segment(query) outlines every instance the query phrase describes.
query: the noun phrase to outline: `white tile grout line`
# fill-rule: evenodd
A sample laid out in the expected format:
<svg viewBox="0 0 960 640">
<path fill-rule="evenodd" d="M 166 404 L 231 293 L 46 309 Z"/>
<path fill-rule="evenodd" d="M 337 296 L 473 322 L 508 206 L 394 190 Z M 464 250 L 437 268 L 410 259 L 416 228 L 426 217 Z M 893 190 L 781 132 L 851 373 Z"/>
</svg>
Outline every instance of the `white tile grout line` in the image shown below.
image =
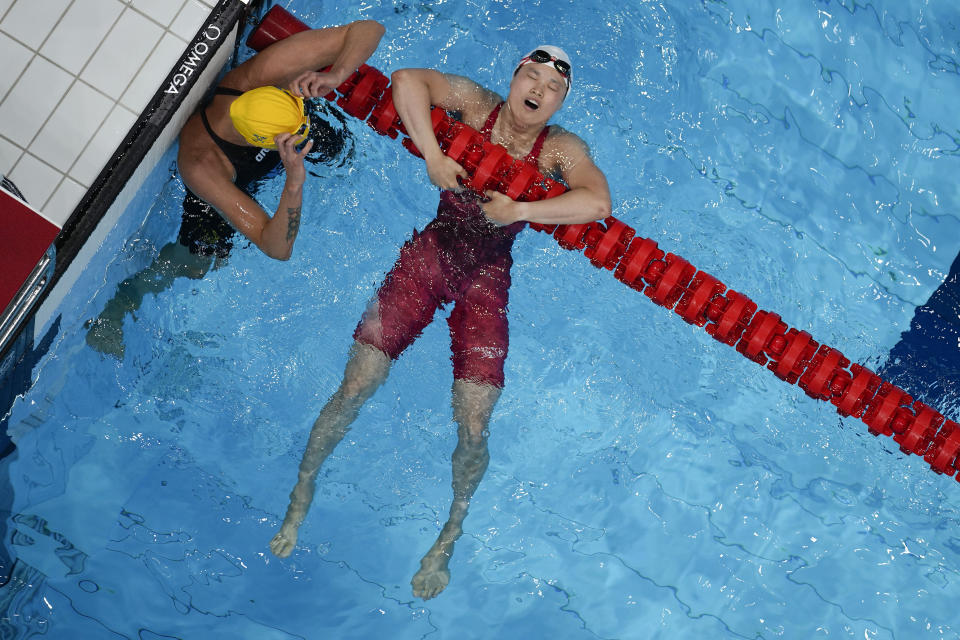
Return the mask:
<svg viewBox="0 0 960 640">
<path fill-rule="evenodd" d="M 126 9 L 138 13 L 160 27 L 165 31 L 169 31 L 173 21 L 169 24 L 165 25 L 131 4 L 125 3 Z M 174 21 L 184 7 L 182 5 L 174 16 Z M 187 0 L 182 0 L 186 5 Z"/>
<path fill-rule="evenodd" d="M 67 174 L 60 172 L 60 179 L 42 206 L 37 208 L 49 219 L 52 214 L 46 210 L 51 201 L 57 194 L 60 188 L 67 178 Z M 58 226 L 62 228 L 63 224 L 66 221 L 64 217 L 63 221 L 58 223 Z M 57 212 L 58 221 L 62 213 Z M 30 154 L 33 158 L 37 157 Z"/>
<path fill-rule="evenodd" d="M 175 15 L 172 21 L 170 26 L 172 26 L 183 13 L 187 6 L 190 2 L 190 0 L 183 0 L 183 3 L 180 8 Z M 210 12 L 208 12 L 208 19 Z"/>
<path fill-rule="evenodd" d="M 36 202 L 31 202 L 31 205 L 43 212 L 46 205 L 57 189 L 61 186 L 66 174 L 39 157 L 29 152 L 29 150 L 23 150 L 17 162 L 11 170 L 11 174 L 25 157 L 28 156 L 52 169 L 56 173 L 61 174 L 61 179 L 57 184 L 50 196 L 46 199 L 42 205 Z"/>
<path fill-rule="evenodd" d="M 20 149 L 20 155 L 12 166 L 10 172 L 12 173 L 23 159 L 27 155 L 52 169 L 62 177 L 49 196 L 40 208 L 42 210 L 49 204 L 65 181 L 71 178 L 71 173 L 96 136 L 94 136 L 86 143 L 69 169 L 65 173 L 29 151 L 30 147 L 36 140 L 72 88 L 79 82 L 108 98 L 114 104 L 98 127 L 98 131 L 110 117 L 120 107 L 132 111 L 122 103 L 122 96 L 143 70 L 156 50 L 163 38 L 162 35 L 148 54 L 137 72 L 120 93 L 121 98 L 115 100 L 104 92 L 84 81 L 79 78 L 101 47 L 105 38 L 96 47 L 78 73 L 74 74 L 38 52 L 50 37 L 69 10 L 77 0 L 71 0 L 46 37 L 36 50 L 17 39 L 13 35 L 3 31 L 5 35 L 32 51 L 33 55 L 5 95 L 0 98 L 0 105 L 4 102 L 9 94 L 20 80 L 27 69 L 36 57 L 40 57 L 45 61 L 59 68 L 69 74 L 73 79 L 55 106 L 26 147 L 13 143 L 16 148 Z M 179 35 L 169 29 L 172 24 L 166 26 L 129 4 L 129 0 L 124 0 L 122 9 L 108 31 L 108 36 L 126 11 L 134 11 L 162 28 L 164 32 L 181 39 Z M 190 0 L 183 0 L 180 8 L 175 15 L 174 20 L 178 17 Z M 4 12 L 4 16 L 0 16 L 0 21 L 6 16 Z"/>
<path fill-rule="evenodd" d="M 0 171 L 0 176 L 4 175 L 9 176 L 13 171 L 19 163 L 22 158 L 26 153 L 24 149 L 12 141 L 1 135 L 0 134 L 0 139 L 11 143 L 18 149 L 19 153 L 11 165 L 9 171 L 6 172 Z"/>
<path fill-rule="evenodd" d="M 137 71 L 120 93 L 120 98 L 117 99 L 118 105 L 122 100 L 123 96 L 137 78 L 144 68 L 149 63 L 150 58 L 160 45 L 163 39 L 163 33 L 154 45 L 154 46 L 150 51 Z M 161 26 L 164 33 L 169 33 L 181 40 L 183 40 L 178 35 L 169 30 L 169 26 L 165 27 Z M 183 0 L 183 4 L 177 14 L 178 16 L 188 0 Z M 137 11 L 131 4 L 126 10 L 130 10 Z M 185 47 L 189 46 L 190 42 L 185 42 Z M 153 22 L 156 24 L 160 24 L 155 21 Z"/>
<path fill-rule="evenodd" d="M 77 82 L 80 81 L 81 76 L 88 66 L 93 58 L 100 49 L 106 36 L 97 46 L 88 58 L 86 62 L 80 70 L 75 74 L 68 72 L 73 78 L 73 80 L 67 88 L 60 100 L 51 112 L 51 113 L 40 128 L 37 133 L 31 141 L 27 148 L 33 144 L 36 140 L 36 137 L 39 136 L 45 126 L 64 100 L 66 96 Z M 119 13 L 110 27 L 107 32 L 107 37 L 116 26 L 121 18 L 123 14 L 127 9 L 123 8 Z M 64 16 L 65 15 L 77 0 L 71 0 L 67 8 L 64 12 Z M 59 24 L 63 17 L 62 15 L 57 23 L 51 31 L 47 38 L 48 40 L 50 36 Z M 40 55 L 39 51 L 46 42 L 45 38 L 44 44 L 43 42 L 38 50 L 38 55 Z M 105 96 L 112 101 L 113 101 L 113 98 L 109 96 Z M 88 86 L 91 86 L 87 82 Z M 45 61 L 47 59 L 44 57 Z M 92 87 L 95 89 L 97 87 Z"/>
<path fill-rule="evenodd" d="M 0 29 L 0 32 L 26 48 L 30 49 L 34 55 L 30 58 L 30 62 L 25 65 L 24 70 L 28 67 L 35 57 L 39 57 L 73 77 L 79 78 L 85 70 L 94 56 L 99 50 L 103 44 L 102 40 L 97 46 L 91 54 L 90 57 L 81 69 L 79 73 L 74 73 L 66 69 L 57 62 L 49 58 L 45 55 L 29 47 L 7 31 Z M 116 102 L 113 98 L 101 90 L 81 79 L 80 81 L 110 100 Z M 7 93 L 0 96 L 0 103 L 1 105 L 9 93 L 16 85 L 22 77 L 23 71 L 13 83 Z M 181 40 L 181 37 L 167 28 L 163 28 L 165 32 Z M 142 16 L 146 17 L 142 12 L 136 11 L 132 6 L 120 12 L 128 10 L 134 11 L 138 13 Z M 155 51 L 156 47 L 148 53 L 148 61 L 151 54 Z M 140 68 L 142 70 L 147 63 L 146 60 Z M 155 21 L 152 22 L 157 25 L 162 24 Z M 129 84 L 124 90 L 129 89 Z M 110 27 L 112 29 L 116 23 Z M 185 42 L 186 46 L 190 42 Z M 69 88 L 72 88 L 72 83 Z"/>
<path fill-rule="evenodd" d="M 92 136 L 90 140 L 86 143 L 66 173 L 65 176 L 72 176 L 74 171 L 83 157 L 85 153 L 96 136 Z M 103 126 L 118 109 L 124 109 L 133 112 L 118 101 L 108 112 L 98 128 L 99 132 Z M 113 153 L 111 150 L 110 155 L 102 160 L 105 165 L 108 162 Z M 135 119 L 139 117 L 135 113 Z M 122 137 L 118 144 L 124 139 Z M 80 181 L 75 179 L 76 182 L 80 183 Z M 127 136 L 124 133 L 124 138 Z"/>
<path fill-rule="evenodd" d="M 0 32 L 16 42 L 30 51 L 32 55 L 15 80 L 11 84 L 6 93 L 0 96 L 0 104 L 1 106 L 7 97 L 13 90 L 22 78 L 27 69 L 33 61 L 39 54 L 34 50 L 5 31 L 0 30 Z"/>
</svg>

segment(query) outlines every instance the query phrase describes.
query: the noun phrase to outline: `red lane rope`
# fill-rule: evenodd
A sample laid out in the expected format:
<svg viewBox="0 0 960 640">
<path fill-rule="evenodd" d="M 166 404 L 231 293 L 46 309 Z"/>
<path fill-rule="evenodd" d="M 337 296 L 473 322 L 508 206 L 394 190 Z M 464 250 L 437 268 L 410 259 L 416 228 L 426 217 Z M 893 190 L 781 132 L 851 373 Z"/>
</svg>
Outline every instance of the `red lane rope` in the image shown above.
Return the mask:
<svg viewBox="0 0 960 640">
<path fill-rule="evenodd" d="M 566 250 L 582 250 L 593 266 L 611 271 L 616 279 L 648 297 L 654 303 L 674 311 L 687 323 L 704 328 L 709 335 L 769 370 L 789 384 L 797 384 L 809 397 L 832 403 L 840 415 L 860 418 L 873 436 L 890 435 L 904 453 L 922 456 L 935 472 L 960 479 L 960 426 L 861 365 L 853 364 L 838 350 L 816 341 L 807 332 L 788 327 L 777 313 L 759 309 L 751 299 L 673 253 L 664 253 L 652 239 L 638 236 L 633 228 L 611 216 L 602 221 L 571 225 L 529 224 L 532 229 L 550 234 Z M 485 141 L 479 132 L 451 118 L 443 109 L 432 110 L 433 130 L 444 153 L 458 162 L 470 174 L 464 184 L 475 191 L 496 190 L 518 201 L 536 201 L 564 194 L 567 186 L 545 177 L 522 160 L 513 159 L 502 146 Z M 395 138 L 406 133 L 394 107 L 388 78 L 373 67 L 364 65 L 326 98 L 335 102 L 348 114 L 364 121 L 379 134 Z M 274 6 L 246 42 L 257 52 L 275 41 L 310 28 L 279 6 Z M 405 136 L 401 142 L 413 155 L 421 156 L 410 138 Z"/>
</svg>

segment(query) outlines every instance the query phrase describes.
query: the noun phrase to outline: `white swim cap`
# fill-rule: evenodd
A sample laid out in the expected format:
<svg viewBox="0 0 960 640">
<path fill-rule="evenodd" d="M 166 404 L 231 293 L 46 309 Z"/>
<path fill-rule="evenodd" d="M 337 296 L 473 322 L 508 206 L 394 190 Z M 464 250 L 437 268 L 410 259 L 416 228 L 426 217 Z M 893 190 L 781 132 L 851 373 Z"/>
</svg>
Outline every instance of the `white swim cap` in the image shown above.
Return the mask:
<svg viewBox="0 0 960 640">
<path fill-rule="evenodd" d="M 567 92 L 569 92 L 572 80 L 572 66 L 570 58 L 564 50 L 559 47 L 551 45 L 541 45 L 530 52 L 519 61 L 514 73 L 526 64 L 531 63 L 551 64 L 563 77 L 566 83 Z"/>
</svg>

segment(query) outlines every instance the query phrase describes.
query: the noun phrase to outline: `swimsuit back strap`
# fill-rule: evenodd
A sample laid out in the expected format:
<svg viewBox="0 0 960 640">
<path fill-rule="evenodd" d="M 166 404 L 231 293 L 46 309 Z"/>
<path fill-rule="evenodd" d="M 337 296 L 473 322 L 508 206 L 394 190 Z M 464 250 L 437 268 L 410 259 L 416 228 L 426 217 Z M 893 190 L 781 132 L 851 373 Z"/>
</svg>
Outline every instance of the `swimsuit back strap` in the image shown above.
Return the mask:
<svg viewBox="0 0 960 640">
<path fill-rule="evenodd" d="M 231 144 L 219 136 L 213 131 L 206 114 L 206 105 L 200 111 L 201 119 L 204 126 L 209 135 L 221 150 L 230 158 L 230 149 L 226 146 Z M 214 95 L 225 95 L 240 96 L 244 92 L 229 87 L 217 86 L 214 90 Z"/>
<path fill-rule="evenodd" d="M 209 135 L 214 142 L 233 164 L 231 147 L 242 149 L 239 145 L 235 145 L 223 139 L 214 132 L 209 122 L 205 110 L 201 110 L 200 113 L 201 119 L 204 126 Z"/>
<path fill-rule="evenodd" d="M 504 102 L 497 104 L 488 116 L 480 132 L 483 137 L 488 141 L 490 141 L 492 130 L 500 110 Z"/>
<path fill-rule="evenodd" d="M 202 122 L 206 130 L 212 139 L 216 142 L 220 140 L 219 136 L 214 132 L 210 124 L 206 114 L 205 109 L 201 109 L 200 114 Z"/>
</svg>

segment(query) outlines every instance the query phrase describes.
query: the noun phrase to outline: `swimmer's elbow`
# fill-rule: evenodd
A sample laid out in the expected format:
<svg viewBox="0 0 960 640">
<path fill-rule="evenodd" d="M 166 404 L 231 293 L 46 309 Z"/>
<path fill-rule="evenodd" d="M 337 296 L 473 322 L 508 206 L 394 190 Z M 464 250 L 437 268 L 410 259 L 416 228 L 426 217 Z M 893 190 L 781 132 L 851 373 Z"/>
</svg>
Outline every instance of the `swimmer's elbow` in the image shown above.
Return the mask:
<svg viewBox="0 0 960 640">
<path fill-rule="evenodd" d="M 419 84 L 430 89 L 435 77 L 439 77 L 439 73 L 430 69 L 416 68 L 403 68 L 394 71 L 391 75 L 391 81 L 394 86 L 408 87 L 415 84 Z"/>
<path fill-rule="evenodd" d="M 604 198 L 597 203 L 597 207 L 595 213 L 597 220 L 602 220 L 608 217 L 612 214 L 612 202 L 608 199 Z"/>
<path fill-rule="evenodd" d="M 354 22 L 353 25 L 368 30 L 379 39 L 385 32 L 385 26 L 375 20 L 368 19 L 366 20 L 359 20 Z"/>
<path fill-rule="evenodd" d="M 285 247 L 276 247 L 265 245 L 258 245 L 263 253 L 272 259 L 283 262 L 289 261 L 292 255 L 292 245 L 288 245 Z"/>
<path fill-rule="evenodd" d="M 579 198 L 576 202 L 577 207 L 581 210 L 584 216 L 590 216 L 589 220 L 595 221 L 602 220 L 610 216 L 612 212 L 612 205 L 609 193 L 606 189 L 602 190 L 586 186 L 582 186 L 573 190 L 579 194 Z"/>
<path fill-rule="evenodd" d="M 397 86 L 398 84 L 402 85 L 408 82 L 413 74 L 411 69 L 399 69 L 392 72 L 391 77 L 391 81 L 392 85 Z"/>
</svg>

